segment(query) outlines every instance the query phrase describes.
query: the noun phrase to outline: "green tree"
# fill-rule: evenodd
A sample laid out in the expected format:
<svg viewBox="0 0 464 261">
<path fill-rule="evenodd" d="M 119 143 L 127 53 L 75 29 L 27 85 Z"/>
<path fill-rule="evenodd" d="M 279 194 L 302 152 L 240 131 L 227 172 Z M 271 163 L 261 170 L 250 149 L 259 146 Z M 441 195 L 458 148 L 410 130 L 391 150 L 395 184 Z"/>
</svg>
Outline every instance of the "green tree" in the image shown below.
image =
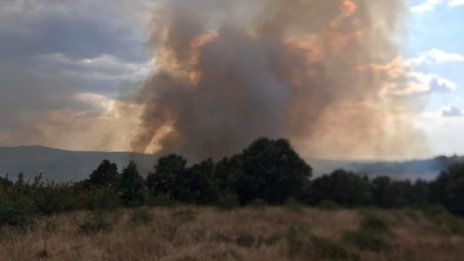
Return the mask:
<svg viewBox="0 0 464 261">
<path fill-rule="evenodd" d="M 91 186 L 100 187 L 113 187 L 118 184 L 119 175 L 117 165 L 114 163 L 112 163 L 108 160 L 103 160 L 101 164 L 97 167 L 97 169 L 92 172 L 89 177 L 89 182 Z"/>
<path fill-rule="evenodd" d="M 453 214 L 464 215 L 464 164 L 458 164 L 448 168 L 448 170 L 444 172 L 433 182 L 432 181 L 430 189 L 431 191 L 431 201 L 440 203 L 450 210 Z"/>
<path fill-rule="evenodd" d="M 326 175 L 316 178 L 312 183 L 309 190 L 309 202 L 313 204 L 318 204 L 324 200 L 332 201 L 344 206 L 351 207 L 366 205 L 370 202 L 371 196 L 369 180 L 367 178 L 345 170 L 336 170 L 329 175 Z"/>
<path fill-rule="evenodd" d="M 147 194 L 145 183 L 144 179 L 140 176 L 135 162 L 131 161 L 128 166 L 123 169 L 120 179 L 118 190 L 121 196 L 121 200 L 125 206 L 137 206 L 141 204 L 146 200 Z"/>
<path fill-rule="evenodd" d="M 177 182 L 179 190 L 177 197 L 183 201 L 188 201 L 200 204 L 205 204 L 214 202 L 218 197 L 219 193 L 218 184 L 214 176 L 215 172 L 215 166 L 214 162 L 210 159 L 209 159 L 194 165 L 183 173 L 177 176 Z"/>
<path fill-rule="evenodd" d="M 176 195 L 177 185 L 177 177 L 181 175 L 186 171 L 185 167 L 187 162 L 183 157 L 175 154 L 172 154 L 159 158 L 158 162 L 155 166 L 155 171 L 148 174 L 146 183 L 148 188 L 152 194 L 157 195 L 161 195 L 168 194 L 172 196 Z"/>
<path fill-rule="evenodd" d="M 230 163 L 225 169 L 230 172 L 228 180 L 232 181 L 232 192 L 238 195 L 241 203 L 244 204 L 250 202 L 255 199 L 262 199 L 272 204 L 285 202 L 290 197 L 300 199 L 306 188 L 312 173 L 311 167 L 293 150 L 288 141 L 283 139 L 273 140 L 266 138 L 261 138 L 255 141 L 240 154 L 234 156 L 230 159 Z"/>
</svg>

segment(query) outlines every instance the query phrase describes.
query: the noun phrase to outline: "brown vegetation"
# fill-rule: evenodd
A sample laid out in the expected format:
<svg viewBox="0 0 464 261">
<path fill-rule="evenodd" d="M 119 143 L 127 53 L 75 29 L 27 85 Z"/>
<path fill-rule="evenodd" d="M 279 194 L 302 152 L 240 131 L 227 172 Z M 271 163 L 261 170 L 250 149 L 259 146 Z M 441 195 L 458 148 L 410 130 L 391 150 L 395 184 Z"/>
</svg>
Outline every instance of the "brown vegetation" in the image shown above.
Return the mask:
<svg viewBox="0 0 464 261">
<path fill-rule="evenodd" d="M 364 260 L 459 260 L 464 254 L 464 238 L 453 234 L 436 225 L 417 212 L 372 210 L 366 211 L 344 210 L 323 210 L 310 208 L 298 209 L 270 207 L 233 209 L 229 211 L 199 207 L 164 208 L 123 210 L 110 213 L 94 214 L 83 212 L 68 213 L 43 219 L 35 229 L 28 232 L 3 229 L 0 235 L 0 259 L 5 261 L 16 260 L 200 260 L 329 260 L 337 259 Z M 361 231 L 362 226 L 386 230 L 385 239 L 391 247 L 378 252 L 356 248 L 343 240 L 348 232 Z M 95 224 L 96 229 L 82 233 L 82 224 Z M 388 220 L 388 229 L 383 229 L 384 224 L 377 217 L 381 217 Z M 367 219 L 367 212 L 375 214 L 376 218 Z M 103 230 L 98 230 L 100 222 L 104 224 Z"/>
</svg>

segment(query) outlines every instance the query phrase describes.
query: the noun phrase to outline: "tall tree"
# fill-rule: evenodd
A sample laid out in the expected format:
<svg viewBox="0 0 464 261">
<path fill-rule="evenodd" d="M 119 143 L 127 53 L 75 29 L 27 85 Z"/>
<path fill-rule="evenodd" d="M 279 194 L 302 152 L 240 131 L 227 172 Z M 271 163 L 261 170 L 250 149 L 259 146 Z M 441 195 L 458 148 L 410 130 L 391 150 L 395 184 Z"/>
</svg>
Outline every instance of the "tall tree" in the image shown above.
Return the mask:
<svg viewBox="0 0 464 261">
<path fill-rule="evenodd" d="M 238 195 L 242 204 L 259 198 L 272 204 L 285 202 L 289 197 L 299 198 L 304 192 L 311 176 L 312 170 L 310 166 L 293 150 L 288 141 L 283 139 L 273 140 L 266 138 L 261 138 L 255 141 L 240 154 L 233 157 L 230 161 L 231 165 L 226 168 L 234 175 L 230 179 L 233 183 L 233 187 L 232 191 Z"/>
<path fill-rule="evenodd" d="M 174 197 L 176 193 L 177 187 L 177 177 L 182 175 L 186 171 L 185 167 L 187 162 L 183 157 L 175 154 L 172 154 L 159 158 L 158 162 L 155 166 L 155 171 L 148 174 L 147 179 L 147 186 L 152 194 L 158 195 L 161 194 L 168 194 Z"/>
<path fill-rule="evenodd" d="M 121 194 L 121 198 L 123 202 L 126 206 L 136 206 L 141 204 L 145 201 L 147 194 L 145 183 L 144 179 L 140 176 L 135 162 L 131 161 L 126 168 L 123 169 L 120 180 L 118 188 L 119 193 Z"/>
<path fill-rule="evenodd" d="M 97 167 L 97 169 L 92 172 L 89 177 L 89 182 L 91 186 L 100 187 L 113 187 L 117 185 L 119 177 L 118 169 L 116 164 L 112 163 L 108 160 L 103 160 L 101 164 Z"/>
</svg>

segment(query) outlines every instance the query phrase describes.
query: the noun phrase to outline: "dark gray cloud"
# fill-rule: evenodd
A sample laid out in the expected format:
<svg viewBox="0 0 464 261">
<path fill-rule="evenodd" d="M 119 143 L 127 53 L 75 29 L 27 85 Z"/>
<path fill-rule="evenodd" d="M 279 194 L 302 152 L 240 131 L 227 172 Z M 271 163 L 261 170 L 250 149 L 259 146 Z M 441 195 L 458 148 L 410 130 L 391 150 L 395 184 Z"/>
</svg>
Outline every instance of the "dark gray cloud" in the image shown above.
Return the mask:
<svg viewBox="0 0 464 261">
<path fill-rule="evenodd" d="M 144 49 L 145 35 L 140 21 L 127 15 L 130 9 L 122 10 L 118 1 L 90 1 L 86 0 L 70 1 L 38 0 L 25 0 L 21 1 L 0 1 L 0 94 L 0 144 L 11 145 L 8 140 L 2 140 L 2 133 L 9 137 L 17 136 L 17 140 L 28 140 L 20 135 L 32 136 L 40 134 L 36 126 L 44 123 L 51 114 L 61 111 L 60 117 L 97 117 L 105 112 L 99 104 L 81 97 L 81 93 L 92 93 L 110 97 L 117 97 L 121 84 L 126 86 L 143 78 L 148 73 L 144 68 L 147 61 Z"/>
</svg>

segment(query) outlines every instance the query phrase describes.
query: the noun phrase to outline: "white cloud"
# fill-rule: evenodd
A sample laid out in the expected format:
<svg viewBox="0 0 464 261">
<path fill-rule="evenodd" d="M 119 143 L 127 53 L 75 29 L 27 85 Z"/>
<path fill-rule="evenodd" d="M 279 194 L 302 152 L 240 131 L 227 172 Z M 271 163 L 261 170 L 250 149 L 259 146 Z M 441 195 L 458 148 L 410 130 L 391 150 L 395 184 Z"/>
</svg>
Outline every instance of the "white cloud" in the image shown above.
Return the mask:
<svg viewBox="0 0 464 261">
<path fill-rule="evenodd" d="M 460 117 L 464 116 L 464 112 L 463 108 L 462 108 L 458 106 L 453 104 L 454 105 L 450 105 L 442 109 L 441 113 L 443 117 Z"/>
<path fill-rule="evenodd" d="M 464 5 L 464 0 L 450 0 L 448 3 L 449 6 L 457 6 Z"/>
<path fill-rule="evenodd" d="M 391 80 L 390 82 L 386 87 L 383 92 L 384 95 L 396 97 L 416 97 L 436 93 L 443 93 L 448 92 L 453 90 L 457 87 L 455 83 L 449 80 L 433 74 L 427 74 L 419 72 L 408 72 L 401 77 L 396 78 Z"/>
<path fill-rule="evenodd" d="M 413 6 L 410 10 L 411 12 L 416 13 L 420 13 L 430 11 L 434 9 L 438 6 L 440 5 L 444 5 L 445 4 L 450 7 L 455 7 L 459 6 L 464 5 L 464 0 L 426 0 L 426 1 L 417 5 Z"/>
<path fill-rule="evenodd" d="M 426 0 L 426 1 L 411 8 L 411 12 L 419 13 L 433 10 L 435 7 L 436 6 L 441 4 L 445 1 L 443 0 Z"/>
<path fill-rule="evenodd" d="M 464 62 L 464 56 L 460 54 L 447 52 L 443 50 L 439 49 L 432 49 L 428 51 L 423 53 L 422 53 L 418 56 L 414 58 L 407 60 L 410 66 L 411 65 L 432 64 L 440 64 L 450 62 Z"/>
</svg>

